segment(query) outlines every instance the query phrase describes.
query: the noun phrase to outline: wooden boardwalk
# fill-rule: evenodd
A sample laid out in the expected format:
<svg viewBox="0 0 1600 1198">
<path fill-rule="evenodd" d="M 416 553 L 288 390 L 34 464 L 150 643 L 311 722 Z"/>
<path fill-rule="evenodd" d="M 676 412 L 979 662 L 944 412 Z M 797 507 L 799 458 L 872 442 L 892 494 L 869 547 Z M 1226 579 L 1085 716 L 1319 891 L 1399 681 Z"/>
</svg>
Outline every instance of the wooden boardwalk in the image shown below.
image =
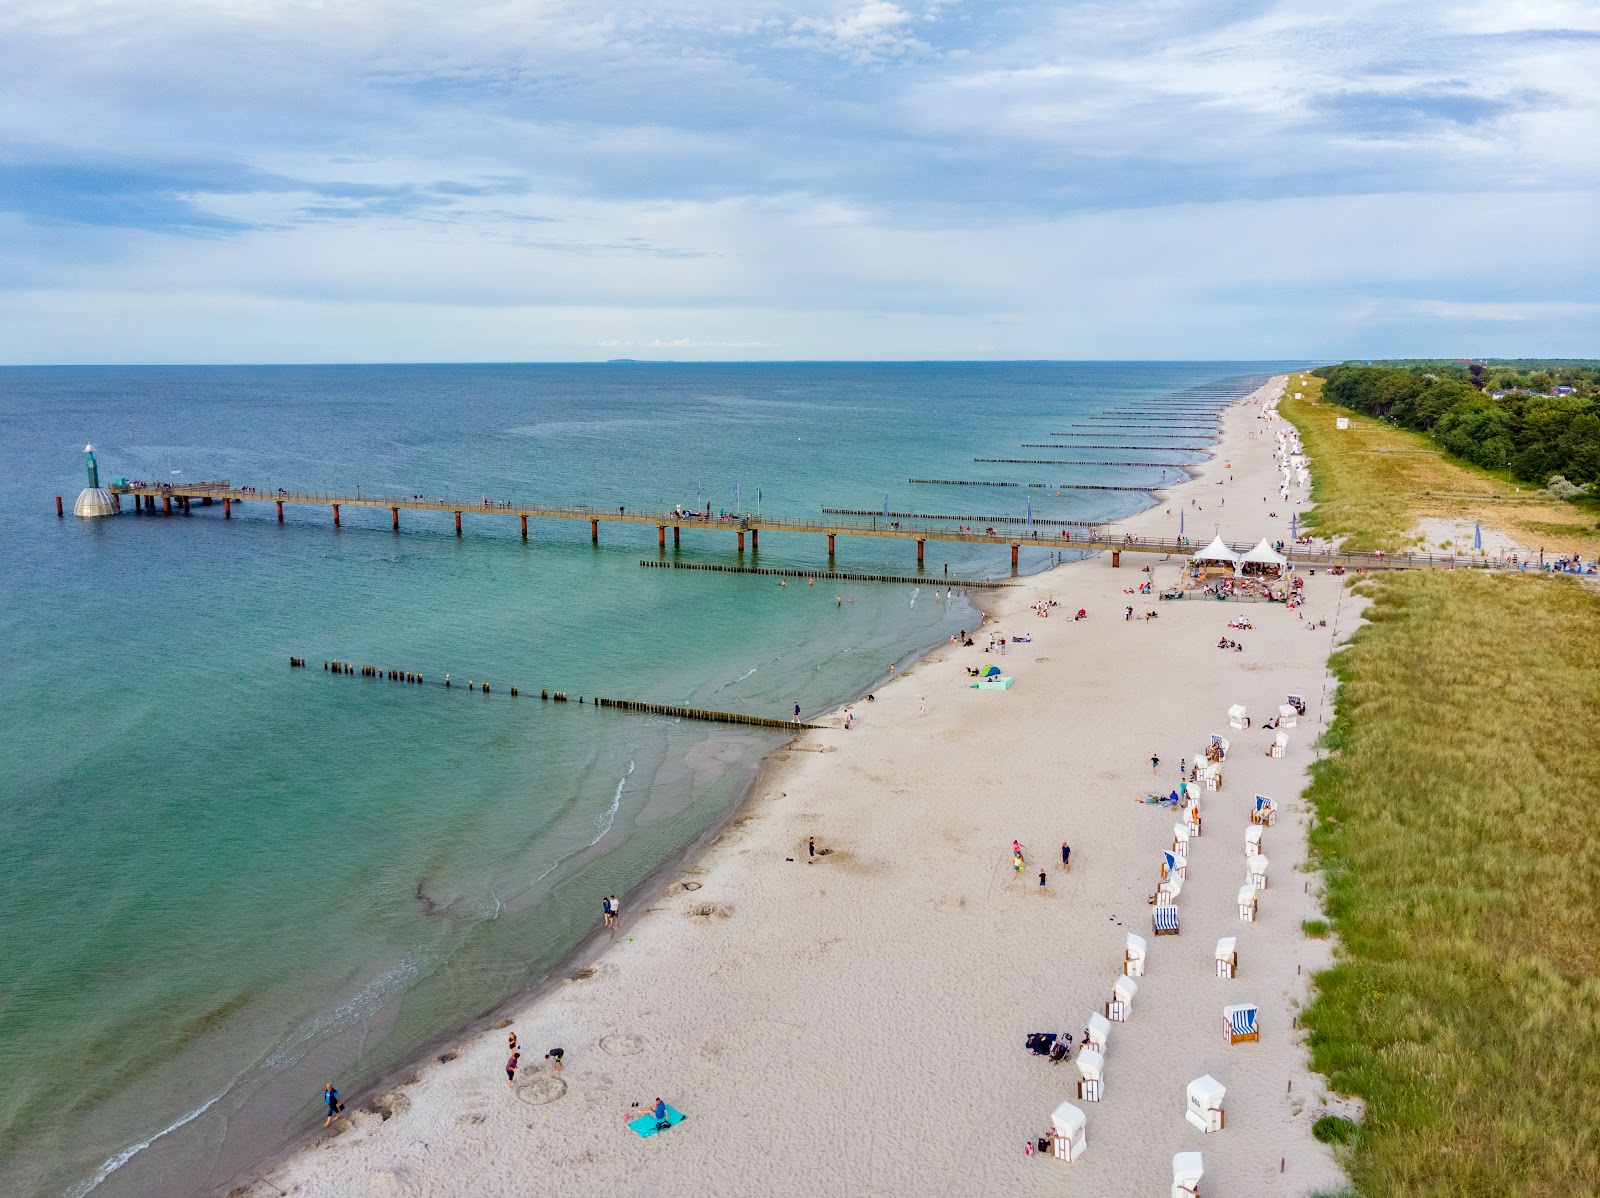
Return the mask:
<svg viewBox="0 0 1600 1198">
<path fill-rule="evenodd" d="M 1103 528 L 1051 531 L 971 524 L 956 520 L 882 518 L 820 521 L 747 514 L 739 518 L 702 516 L 682 511 L 539 504 L 482 498 L 475 502 L 441 497 L 372 495 L 355 492 L 266 491 L 223 484 L 189 483 L 172 486 L 119 484 L 109 488 L 119 501 L 130 497 L 139 513 L 192 514 L 196 502 L 203 508 L 221 506 L 223 519 L 231 519 L 234 504 L 275 504 L 277 519 L 282 522 L 286 504 L 328 508 L 333 526 L 340 526 L 342 508 L 388 509 L 395 532 L 399 532 L 401 510 L 453 513 L 456 535 L 463 535 L 463 516 L 519 518 L 522 538 L 527 540 L 529 519 L 589 522 L 592 542 L 599 544 L 601 524 L 636 524 L 656 527 L 659 547 L 665 551 L 670 528 L 675 549 L 680 546 L 683 529 L 734 535 L 737 552 L 758 551 L 761 531 L 825 537 L 830 560 L 839 536 L 915 541 L 917 569 L 923 568 L 927 541 L 1009 546 L 1014 570 L 1023 546 L 1046 551 L 1065 549 L 1110 552 L 1115 566 L 1124 552 L 1182 557 L 1193 554 L 1205 541 L 1122 536 Z M 1288 546 L 1284 551 L 1292 563 L 1354 569 L 1429 568 L 1493 568 L 1498 564 L 1466 557 L 1341 553 Z M 1085 489 L 1145 490 L 1140 488 L 1093 487 Z M 1241 543 L 1232 547 L 1243 552 L 1253 546 Z"/>
</svg>

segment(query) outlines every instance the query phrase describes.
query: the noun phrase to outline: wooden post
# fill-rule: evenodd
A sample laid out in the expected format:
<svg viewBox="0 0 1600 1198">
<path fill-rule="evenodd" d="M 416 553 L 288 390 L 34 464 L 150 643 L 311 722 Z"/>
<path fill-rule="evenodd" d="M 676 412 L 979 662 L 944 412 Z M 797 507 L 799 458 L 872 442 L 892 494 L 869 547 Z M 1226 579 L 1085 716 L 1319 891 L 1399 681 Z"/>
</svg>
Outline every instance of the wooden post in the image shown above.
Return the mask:
<svg viewBox="0 0 1600 1198">
<path fill-rule="evenodd" d="M 527 523 L 527 514 L 521 514 L 521 538 L 526 541 L 528 538 Z"/>
<path fill-rule="evenodd" d="M 1018 566 L 1020 546 L 1014 542 L 1011 546 L 1011 565 L 1014 571 Z"/>
<path fill-rule="evenodd" d="M 332 507 L 335 527 L 339 527 L 341 523 L 340 516 L 340 504 L 333 504 Z"/>
<path fill-rule="evenodd" d="M 666 526 L 658 526 L 658 548 L 664 550 L 665 546 L 665 538 Z"/>
<path fill-rule="evenodd" d="M 231 506 L 232 502 L 230 498 L 224 497 L 223 501 L 224 507 L 224 519 L 231 519 Z"/>
<path fill-rule="evenodd" d="M 164 514 L 171 514 L 172 506 L 171 495 L 162 495 L 163 511 Z"/>
<path fill-rule="evenodd" d="M 835 533 L 827 533 L 828 551 L 828 555 L 831 560 L 835 556 Z"/>
<path fill-rule="evenodd" d="M 392 517 L 392 530 L 398 532 L 400 527 L 399 522 L 399 507 L 391 507 Z"/>
<path fill-rule="evenodd" d="M 924 563 L 925 547 L 925 539 L 919 538 L 916 543 L 917 557 L 917 563 L 920 569 Z"/>
<path fill-rule="evenodd" d="M 737 532 L 737 546 L 738 552 L 743 553 L 745 548 L 745 535 L 743 529 Z"/>
<path fill-rule="evenodd" d="M 751 529 L 752 548 L 752 552 L 758 551 L 759 547 L 759 529 Z"/>
<path fill-rule="evenodd" d="M 598 544 L 598 519 L 591 519 L 591 535 L 592 543 Z"/>
<path fill-rule="evenodd" d="M 673 526 L 673 532 L 674 548 L 676 549 L 680 547 L 681 528 L 678 526 Z"/>
<path fill-rule="evenodd" d="M 284 522 L 284 509 L 283 502 L 281 499 L 276 501 L 277 513 L 277 519 L 279 523 Z"/>
<path fill-rule="evenodd" d="M 461 517 L 462 514 L 459 510 L 454 512 L 455 526 L 455 532 L 457 536 L 462 536 Z"/>
<path fill-rule="evenodd" d="M 1112 568 L 1120 568 L 1120 550 L 1112 550 L 1111 559 Z"/>
<path fill-rule="evenodd" d="M 56 505 L 58 518 L 64 517 L 64 509 L 62 497 L 58 495 L 56 498 Z"/>
<path fill-rule="evenodd" d="M 191 498 L 188 496 L 183 496 L 180 501 L 185 515 L 190 514 L 190 510 Z"/>
</svg>

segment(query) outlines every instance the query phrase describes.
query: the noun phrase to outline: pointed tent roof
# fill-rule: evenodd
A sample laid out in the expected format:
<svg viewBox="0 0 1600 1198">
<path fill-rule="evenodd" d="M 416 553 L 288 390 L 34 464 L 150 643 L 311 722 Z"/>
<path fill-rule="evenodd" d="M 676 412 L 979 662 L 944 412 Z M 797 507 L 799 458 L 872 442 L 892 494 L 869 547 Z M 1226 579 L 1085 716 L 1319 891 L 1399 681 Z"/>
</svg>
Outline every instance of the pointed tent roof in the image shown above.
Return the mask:
<svg viewBox="0 0 1600 1198">
<path fill-rule="evenodd" d="M 1194 562 L 1221 561 L 1236 565 L 1239 560 L 1239 555 L 1232 550 L 1221 540 L 1218 534 L 1209 545 L 1194 554 L 1193 558 Z"/>
<path fill-rule="evenodd" d="M 1281 566 L 1287 563 L 1287 559 L 1272 548 L 1264 536 L 1257 545 L 1238 558 L 1239 562 L 1244 563 L 1277 565 Z"/>
</svg>

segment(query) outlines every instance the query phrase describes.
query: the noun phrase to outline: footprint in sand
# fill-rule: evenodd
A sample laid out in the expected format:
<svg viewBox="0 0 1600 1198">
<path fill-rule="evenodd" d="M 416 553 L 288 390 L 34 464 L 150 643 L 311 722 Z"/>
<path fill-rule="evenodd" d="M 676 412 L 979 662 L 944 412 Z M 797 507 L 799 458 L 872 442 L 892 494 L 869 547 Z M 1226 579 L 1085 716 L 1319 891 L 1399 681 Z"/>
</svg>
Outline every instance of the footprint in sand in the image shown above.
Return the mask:
<svg viewBox="0 0 1600 1198">
<path fill-rule="evenodd" d="M 636 1055 L 644 1051 L 646 1041 L 641 1035 L 635 1034 L 620 1033 L 606 1035 L 600 1039 L 599 1044 L 603 1051 L 612 1056 L 627 1056 Z"/>
<path fill-rule="evenodd" d="M 568 1090 L 567 1082 L 563 1078 L 549 1074 L 537 1074 L 514 1088 L 514 1092 L 521 1101 L 534 1105 L 543 1105 L 555 1102 L 565 1096 Z"/>
<path fill-rule="evenodd" d="M 934 906 L 939 911 L 952 914 L 961 912 L 966 904 L 963 898 L 948 898 L 934 902 Z"/>
</svg>

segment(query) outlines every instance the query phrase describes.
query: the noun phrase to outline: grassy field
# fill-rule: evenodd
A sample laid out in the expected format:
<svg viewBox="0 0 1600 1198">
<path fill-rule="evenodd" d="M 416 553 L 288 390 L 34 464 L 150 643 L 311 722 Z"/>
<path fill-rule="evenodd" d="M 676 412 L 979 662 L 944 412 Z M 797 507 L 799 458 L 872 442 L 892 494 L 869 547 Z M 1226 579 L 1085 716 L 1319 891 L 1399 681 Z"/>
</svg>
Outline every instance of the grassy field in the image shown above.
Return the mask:
<svg viewBox="0 0 1600 1198">
<path fill-rule="evenodd" d="M 1358 1191 L 1372 1195 L 1567 1195 L 1600 1193 L 1600 829 L 1600 595 L 1572 579 L 1417 571 L 1375 576 L 1358 585 L 1374 599 L 1370 621 L 1334 659 L 1340 686 L 1337 719 L 1325 736 L 1332 754 L 1314 770 L 1312 850 L 1325 871 L 1327 915 L 1339 940 L 1337 964 L 1316 978 L 1314 1003 L 1304 1015 L 1315 1067 L 1336 1091 L 1363 1096 L 1368 1112 L 1359 1134 L 1343 1153 Z"/>
<path fill-rule="evenodd" d="M 1317 400 L 1323 381 L 1309 375 L 1293 375 L 1280 411 L 1298 427 L 1313 468 L 1313 501 L 1317 507 L 1302 521 L 1307 528 L 1326 537 L 1343 536 L 1348 549 L 1396 552 L 1422 547 L 1416 531 L 1420 519 L 1429 518 L 1502 530 L 1515 545 L 1545 548 L 1549 557 L 1576 550 L 1586 557 L 1600 553 L 1600 530 L 1594 505 L 1577 506 L 1531 492 L 1529 488 L 1449 458 L 1424 435 L 1400 429 Z M 1347 417 L 1351 427 L 1339 431 L 1334 421 Z M 1291 398 L 1298 390 L 1305 399 Z"/>
</svg>

